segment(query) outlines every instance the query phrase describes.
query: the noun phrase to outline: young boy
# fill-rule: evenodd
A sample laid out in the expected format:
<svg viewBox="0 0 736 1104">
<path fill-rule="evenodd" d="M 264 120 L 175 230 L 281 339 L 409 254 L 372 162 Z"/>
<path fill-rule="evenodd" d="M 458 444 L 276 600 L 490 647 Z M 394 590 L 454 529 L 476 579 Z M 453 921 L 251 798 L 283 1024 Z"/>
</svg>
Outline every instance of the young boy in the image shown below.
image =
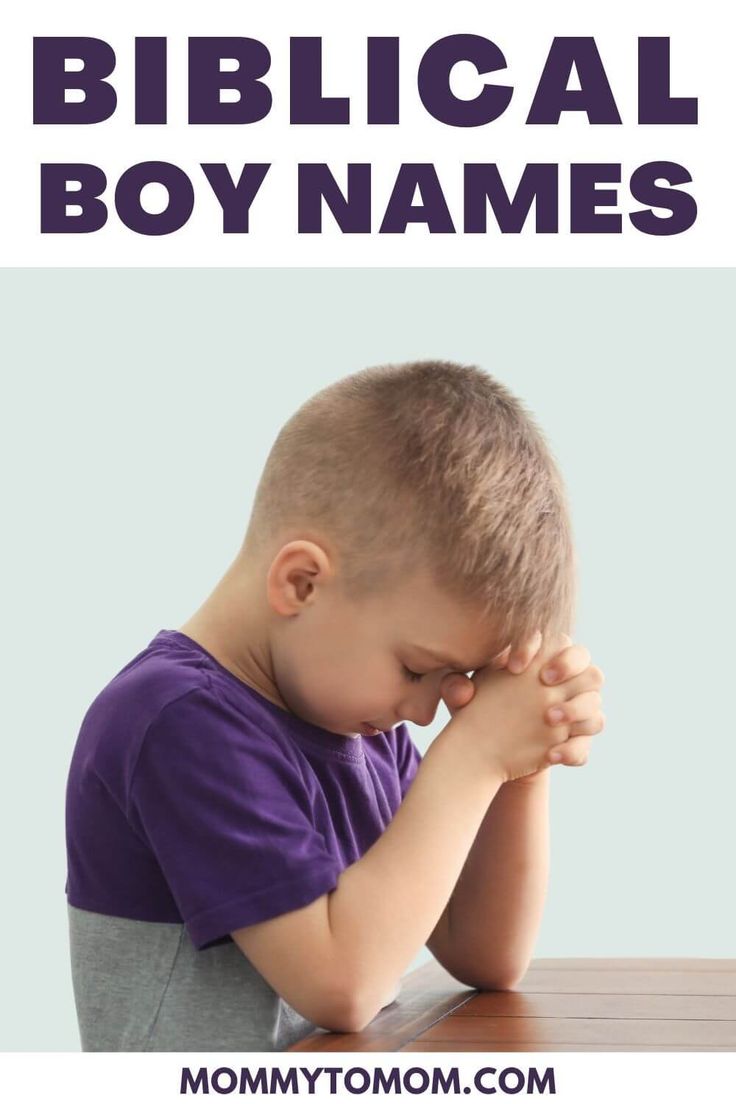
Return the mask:
<svg viewBox="0 0 736 1104">
<path fill-rule="evenodd" d="M 540 920 L 547 877 L 547 782 L 554 751 L 570 766 L 585 762 L 590 736 L 601 730 L 600 673 L 583 650 L 560 636 L 572 618 L 573 558 L 566 505 L 556 468 L 535 426 L 512 395 L 479 369 L 431 362 L 365 370 L 318 393 L 286 424 L 268 457 L 242 550 L 210 597 L 180 631 L 163 631 L 103 689 L 84 719 L 72 762 L 67 793 L 68 893 L 73 977 L 83 1050 L 279 1050 L 319 1025 L 336 1031 L 358 1031 L 395 997 L 401 975 L 424 942 L 455 977 L 479 988 L 512 988 L 526 971 Z M 429 724 L 443 698 L 452 716 L 421 762 L 404 721 Z"/>
</svg>

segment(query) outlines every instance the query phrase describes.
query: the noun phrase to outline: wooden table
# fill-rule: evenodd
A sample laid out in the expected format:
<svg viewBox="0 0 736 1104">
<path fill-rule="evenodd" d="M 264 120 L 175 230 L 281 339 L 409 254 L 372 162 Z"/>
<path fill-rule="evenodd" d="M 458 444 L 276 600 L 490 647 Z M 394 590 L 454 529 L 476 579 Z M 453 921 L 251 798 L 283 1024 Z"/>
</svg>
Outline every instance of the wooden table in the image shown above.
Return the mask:
<svg viewBox="0 0 736 1104">
<path fill-rule="evenodd" d="M 655 958 L 651 959 L 535 959 L 517 990 L 481 993 L 462 986 L 435 962 L 417 969 L 404 980 L 400 997 L 359 1034 L 333 1034 L 319 1029 L 290 1049 L 297 1051 L 539 1051 L 736 1051 L 736 960 Z"/>
</svg>

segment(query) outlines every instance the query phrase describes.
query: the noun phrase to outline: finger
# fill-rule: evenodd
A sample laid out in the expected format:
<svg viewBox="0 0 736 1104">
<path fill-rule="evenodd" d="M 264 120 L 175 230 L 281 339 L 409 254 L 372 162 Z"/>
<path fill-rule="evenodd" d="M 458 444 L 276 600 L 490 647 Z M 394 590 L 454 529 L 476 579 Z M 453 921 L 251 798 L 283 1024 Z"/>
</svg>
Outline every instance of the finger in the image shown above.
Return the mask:
<svg viewBox="0 0 736 1104">
<path fill-rule="evenodd" d="M 581 645 L 571 645 L 554 655 L 544 666 L 539 674 L 542 681 L 549 685 L 565 682 L 570 679 L 581 674 L 590 666 L 591 658 L 587 648 Z"/>
<path fill-rule="evenodd" d="M 529 665 L 538 653 L 542 643 L 542 634 L 538 630 L 528 641 L 523 644 L 511 649 L 506 666 L 511 673 L 518 674 L 524 672 Z"/>
<path fill-rule="evenodd" d="M 577 722 L 570 726 L 570 736 L 591 736 L 600 734 L 605 729 L 605 716 L 600 712 L 597 717 L 591 718 L 585 721 Z"/>
<path fill-rule="evenodd" d="M 600 714 L 601 696 L 597 691 L 591 691 L 578 695 L 566 701 L 556 703 L 547 709 L 545 716 L 547 723 L 552 725 L 571 724 L 588 720 Z"/>
<path fill-rule="evenodd" d="M 467 677 L 458 673 L 453 673 L 444 677 L 440 685 L 440 694 L 451 716 L 468 704 L 475 694 L 475 684 Z"/>
<path fill-rule="evenodd" d="M 496 670 L 502 669 L 506 667 L 511 650 L 511 646 L 509 644 L 503 651 L 499 653 L 491 660 L 490 667 Z"/>
<path fill-rule="evenodd" d="M 574 644 L 572 640 L 566 633 L 555 633 L 544 638 L 544 651 L 549 659 Z"/>
<path fill-rule="evenodd" d="M 599 691 L 604 683 L 604 675 L 598 667 L 589 666 L 580 674 L 572 678 L 565 680 L 559 684 L 559 690 L 564 699 L 569 700 L 580 694 L 592 691 Z"/>
<path fill-rule="evenodd" d="M 549 762 L 567 766 L 582 766 L 587 763 L 590 749 L 590 738 L 585 736 L 571 737 L 563 743 L 550 750 L 547 755 Z"/>
</svg>

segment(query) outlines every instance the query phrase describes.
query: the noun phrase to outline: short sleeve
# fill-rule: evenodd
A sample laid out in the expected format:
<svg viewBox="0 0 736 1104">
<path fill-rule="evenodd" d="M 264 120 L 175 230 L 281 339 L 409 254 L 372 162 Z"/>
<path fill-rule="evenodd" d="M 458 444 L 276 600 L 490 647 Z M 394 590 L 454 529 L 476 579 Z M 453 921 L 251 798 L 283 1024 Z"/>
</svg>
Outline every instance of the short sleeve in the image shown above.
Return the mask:
<svg viewBox="0 0 736 1104">
<path fill-rule="evenodd" d="M 404 798 L 417 772 L 422 756 L 412 739 L 406 724 L 402 722 L 394 731 L 397 742 L 396 755 L 402 799 Z"/>
<path fill-rule="evenodd" d="M 195 689 L 165 707 L 148 729 L 136 764 L 129 790 L 129 820 L 153 851 L 194 945 L 199 949 L 236 929 L 307 905 L 336 886 L 341 866 L 312 822 L 309 789 L 300 764 L 281 733 L 271 731 L 223 703 L 207 690 Z"/>
</svg>

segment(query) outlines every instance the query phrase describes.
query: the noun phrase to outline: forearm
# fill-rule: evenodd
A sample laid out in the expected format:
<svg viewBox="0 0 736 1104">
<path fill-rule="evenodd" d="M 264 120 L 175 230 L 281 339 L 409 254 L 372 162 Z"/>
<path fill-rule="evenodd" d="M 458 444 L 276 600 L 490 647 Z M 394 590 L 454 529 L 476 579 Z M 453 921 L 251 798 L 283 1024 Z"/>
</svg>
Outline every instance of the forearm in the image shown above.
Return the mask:
<svg viewBox="0 0 736 1104">
<path fill-rule="evenodd" d="M 343 972 L 350 991 L 359 993 L 365 1019 L 371 1019 L 390 993 L 420 947 L 425 944 L 444 909 L 489 807 L 501 784 L 501 777 L 463 753 L 462 742 L 452 736 L 449 725 L 429 749 L 405 800 L 387 830 L 359 861 L 344 872 L 335 891 L 329 895 L 329 923 L 334 961 Z"/>
<path fill-rule="evenodd" d="M 443 917 L 443 925 L 430 942 L 431 948 L 443 964 L 459 979 L 480 988 L 512 987 L 523 975 L 532 955 L 542 917 L 548 882 L 549 858 L 549 770 L 545 770 L 532 780 L 507 783 L 500 788 L 483 820 Z"/>
</svg>

